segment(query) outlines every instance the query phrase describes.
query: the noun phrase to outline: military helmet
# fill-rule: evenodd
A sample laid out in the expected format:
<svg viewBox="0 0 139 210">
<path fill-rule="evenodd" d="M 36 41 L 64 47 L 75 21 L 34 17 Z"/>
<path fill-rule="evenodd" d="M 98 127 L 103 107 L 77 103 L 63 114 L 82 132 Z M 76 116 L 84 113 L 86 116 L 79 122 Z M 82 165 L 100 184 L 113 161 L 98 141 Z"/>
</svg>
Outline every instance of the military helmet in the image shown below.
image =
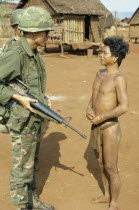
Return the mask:
<svg viewBox="0 0 139 210">
<path fill-rule="evenodd" d="M 11 27 L 12 26 L 17 25 L 19 24 L 19 20 L 21 13 L 25 10 L 23 9 L 17 9 L 13 11 L 11 15 L 10 22 Z"/>
<path fill-rule="evenodd" d="M 54 30 L 53 27 L 53 23 L 52 18 L 48 12 L 44 9 L 40 7 L 35 6 L 31 6 L 24 10 L 24 11 L 21 16 L 19 21 L 19 25 L 18 28 L 23 31 L 28 32 L 36 32 L 45 31 Z"/>
</svg>

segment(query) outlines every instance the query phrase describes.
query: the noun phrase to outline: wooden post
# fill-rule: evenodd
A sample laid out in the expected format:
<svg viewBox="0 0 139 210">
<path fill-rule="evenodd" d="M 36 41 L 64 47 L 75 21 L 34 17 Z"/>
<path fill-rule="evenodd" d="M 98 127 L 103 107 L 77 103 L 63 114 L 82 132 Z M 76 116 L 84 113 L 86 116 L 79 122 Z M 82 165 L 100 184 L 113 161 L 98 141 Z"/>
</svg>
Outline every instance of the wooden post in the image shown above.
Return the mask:
<svg viewBox="0 0 139 210">
<path fill-rule="evenodd" d="M 87 56 L 88 58 L 92 58 L 93 53 L 93 49 L 87 49 Z"/>
<path fill-rule="evenodd" d="M 115 11 L 115 21 L 116 33 L 116 37 L 118 35 L 117 24 L 117 11 Z"/>
<path fill-rule="evenodd" d="M 62 43 L 61 44 L 60 46 L 61 50 L 61 55 L 64 55 L 64 47 Z"/>
</svg>

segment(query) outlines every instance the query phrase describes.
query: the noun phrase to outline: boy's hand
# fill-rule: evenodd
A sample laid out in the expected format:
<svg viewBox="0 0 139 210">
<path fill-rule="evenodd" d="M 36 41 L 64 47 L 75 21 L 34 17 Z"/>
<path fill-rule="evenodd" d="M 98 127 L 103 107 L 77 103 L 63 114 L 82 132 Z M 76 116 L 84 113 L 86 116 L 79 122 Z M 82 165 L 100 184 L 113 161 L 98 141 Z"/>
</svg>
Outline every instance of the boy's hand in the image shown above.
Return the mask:
<svg viewBox="0 0 139 210">
<path fill-rule="evenodd" d="M 93 120 L 95 116 L 95 115 L 92 108 L 88 107 L 87 106 L 86 115 L 87 119 L 89 120 Z"/>
<path fill-rule="evenodd" d="M 96 125 L 104 121 L 103 117 L 101 115 L 99 116 L 100 115 L 96 116 L 92 121 L 91 119 L 91 123 Z"/>
</svg>

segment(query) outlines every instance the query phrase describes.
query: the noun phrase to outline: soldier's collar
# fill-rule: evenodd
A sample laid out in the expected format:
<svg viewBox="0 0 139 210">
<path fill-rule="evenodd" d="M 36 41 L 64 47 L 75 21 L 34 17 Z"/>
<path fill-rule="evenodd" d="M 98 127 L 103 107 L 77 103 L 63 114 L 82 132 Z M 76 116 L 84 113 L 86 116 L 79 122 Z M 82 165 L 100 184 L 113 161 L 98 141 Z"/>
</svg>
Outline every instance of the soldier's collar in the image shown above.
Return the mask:
<svg viewBox="0 0 139 210">
<path fill-rule="evenodd" d="M 25 37 L 21 37 L 20 40 L 23 47 L 25 51 L 30 57 L 34 57 L 34 54 L 32 50 L 31 50 Z"/>
</svg>

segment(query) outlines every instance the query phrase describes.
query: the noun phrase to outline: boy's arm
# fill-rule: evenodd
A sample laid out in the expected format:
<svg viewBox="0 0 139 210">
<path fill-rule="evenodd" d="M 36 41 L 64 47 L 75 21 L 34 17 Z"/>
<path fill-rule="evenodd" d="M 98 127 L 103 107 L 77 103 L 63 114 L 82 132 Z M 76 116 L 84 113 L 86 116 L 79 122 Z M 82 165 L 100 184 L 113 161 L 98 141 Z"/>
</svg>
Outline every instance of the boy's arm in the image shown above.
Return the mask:
<svg viewBox="0 0 139 210">
<path fill-rule="evenodd" d="M 90 99 L 89 103 L 86 110 L 86 115 L 87 119 L 91 121 L 92 123 L 92 121 L 95 117 L 95 115 L 96 117 L 95 112 L 93 108 L 93 98 L 94 84 L 92 86 L 92 95 Z M 98 76 L 101 72 L 101 70 L 99 70 L 96 74 L 96 79 Z"/>
<path fill-rule="evenodd" d="M 89 103 L 86 110 L 86 116 L 88 120 L 93 120 L 95 116 L 95 114 L 93 109 L 92 100 L 93 102 L 92 95 L 89 102 Z"/>
<path fill-rule="evenodd" d="M 117 107 L 110 111 L 110 112 L 94 117 L 96 118 L 92 120 L 93 125 L 94 124 L 98 124 L 108 119 L 109 119 L 121 116 L 123 114 L 128 111 L 128 98 L 127 89 L 126 80 L 124 76 L 118 76 L 115 81 L 115 85 L 117 97 L 117 103 L 118 103 Z"/>
<path fill-rule="evenodd" d="M 92 121 L 95 117 L 95 111 L 93 109 L 93 93 L 94 85 L 92 85 L 92 95 L 90 99 L 89 103 L 86 110 L 86 116 L 88 120 Z M 99 72 L 97 72 L 96 77 L 98 76 Z"/>
</svg>

